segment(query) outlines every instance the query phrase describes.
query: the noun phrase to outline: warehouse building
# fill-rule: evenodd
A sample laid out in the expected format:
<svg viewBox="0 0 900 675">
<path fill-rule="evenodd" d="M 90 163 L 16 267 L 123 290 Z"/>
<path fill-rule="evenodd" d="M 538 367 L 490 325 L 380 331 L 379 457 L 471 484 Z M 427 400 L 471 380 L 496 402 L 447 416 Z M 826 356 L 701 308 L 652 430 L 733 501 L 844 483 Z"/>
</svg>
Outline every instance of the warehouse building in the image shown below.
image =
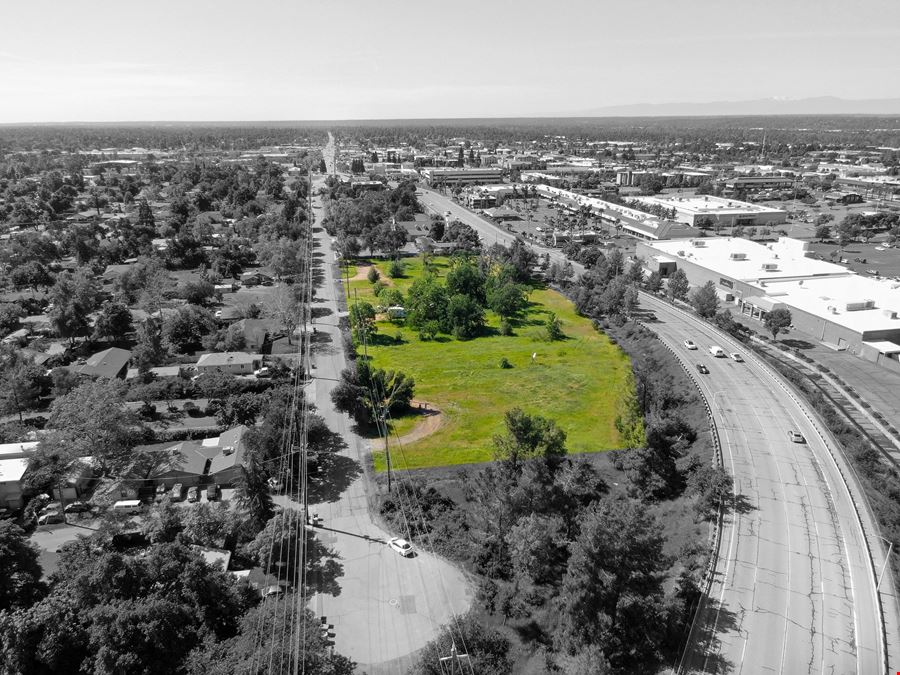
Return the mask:
<svg viewBox="0 0 900 675">
<path fill-rule="evenodd" d="M 497 168 L 462 169 L 456 168 L 430 168 L 422 170 L 422 175 L 430 186 L 472 184 L 489 184 L 502 182 L 504 170 Z"/>
<path fill-rule="evenodd" d="M 700 286 L 712 280 L 721 299 L 734 304 L 749 318 L 762 320 L 768 312 L 783 307 L 791 311 L 794 327 L 838 350 L 846 350 L 900 372 L 900 282 L 860 276 L 841 266 L 806 256 L 809 243 L 784 237 L 774 243 L 763 245 L 741 238 L 723 237 L 670 241 L 643 241 L 638 243 L 636 255 L 644 260 L 648 269 L 667 277 L 677 269 L 683 270 L 692 286 Z"/>
<path fill-rule="evenodd" d="M 691 226 L 695 226 L 709 220 L 724 227 L 739 226 L 760 226 L 777 225 L 786 221 L 786 211 L 731 199 L 727 199 L 708 195 L 687 196 L 673 195 L 650 197 L 638 196 L 637 200 L 649 206 L 657 205 L 671 211 L 673 219 Z"/>
</svg>

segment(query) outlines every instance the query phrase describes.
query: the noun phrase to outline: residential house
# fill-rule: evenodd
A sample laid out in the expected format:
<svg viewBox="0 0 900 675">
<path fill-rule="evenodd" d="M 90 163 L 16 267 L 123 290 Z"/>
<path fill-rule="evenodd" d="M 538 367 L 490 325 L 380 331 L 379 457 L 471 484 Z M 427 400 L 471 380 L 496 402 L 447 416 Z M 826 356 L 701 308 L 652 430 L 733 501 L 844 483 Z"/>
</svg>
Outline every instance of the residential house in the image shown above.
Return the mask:
<svg viewBox="0 0 900 675">
<path fill-rule="evenodd" d="M 242 273 L 240 279 L 244 286 L 265 285 L 270 285 L 275 281 L 275 276 L 272 272 L 265 268 L 260 268 L 258 270 Z"/>
<path fill-rule="evenodd" d="M 28 468 L 28 459 L 24 457 L 15 457 L 17 458 L 0 459 L 0 507 L 16 510 L 23 506 L 23 497 L 22 480 Z"/>
<path fill-rule="evenodd" d="M 118 378 L 124 379 L 127 373 L 127 366 L 132 353 L 128 350 L 117 348 L 110 348 L 95 354 L 88 358 L 84 364 L 70 366 L 70 370 L 78 374 L 92 378 L 104 377 L 109 379 Z"/>
<path fill-rule="evenodd" d="M 219 353 L 207 353 L 200 356 L 197 362 L 196 367 L 199 374 L 218 372 L 228 373 L 234 375 L 249 375 L 259 368 L 262 362 L 262 355 L 243 352 L 223 352 Z"/>
</svg>

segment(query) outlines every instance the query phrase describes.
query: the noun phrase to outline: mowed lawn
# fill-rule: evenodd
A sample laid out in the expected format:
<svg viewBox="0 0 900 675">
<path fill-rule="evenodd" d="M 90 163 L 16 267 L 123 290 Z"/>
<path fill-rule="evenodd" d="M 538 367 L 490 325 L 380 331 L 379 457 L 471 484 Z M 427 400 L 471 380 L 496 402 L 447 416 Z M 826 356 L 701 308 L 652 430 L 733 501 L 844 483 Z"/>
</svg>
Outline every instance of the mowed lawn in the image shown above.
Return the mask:
<svg viewBox="0 0 900 675">
<path fill-rule="evenodd" d="M 378 321 L 378 333 L 367 348 L 375 367 L 402 371 L 415 378 L 415 398 L 432 404 L 444 412 L 444 423 L 436 433 L 401 448 L 392 443 L 392 465 L 401 468 L 422 468 L 491 460 L 493 435 L 504 432 L 503 413 L 514 407 L 553 419 L 566 432 L 569 453 L 604 451 L 621 447 L 615 421 L 618 398 L 629 380 L 630 362 L 626 355 L 593 327 L 589 320 L 576 315 L 573 304 L 556 292 L 536 287 L 529 294 L 530 308 L 509 337 L 498 335 L 499 317 L 487 311 L 487 334 L 464 342 L 445 335 L 434 341 L 420 341 L 417 331 L 386 321 Z M 406 277 L 388 281 L 404 292 L 422 271 L 421 258 L 406 260 Z M 560 320 L 567 339 L 548 343 L 543 323 L 552 311 Z M 351 297 L 373 301 L 372 285 L 366 280 L 351 282 Z M 408 416 L 398 423 L 398 434 L 406 433 L 412 426 Z M 385 464 L 382 451 L 374 453 L 375 468 L 383 471 Z M 450 262 L 436 259 L 440 277 L 446 273 Z M 374 261 L 384 278 L 387 267 L 385 261 Z M 505 370 L 498 366 L 503 356 L 514 366 Z M 400 333 L 402 344 L 393 340 Z"/>
</svg>

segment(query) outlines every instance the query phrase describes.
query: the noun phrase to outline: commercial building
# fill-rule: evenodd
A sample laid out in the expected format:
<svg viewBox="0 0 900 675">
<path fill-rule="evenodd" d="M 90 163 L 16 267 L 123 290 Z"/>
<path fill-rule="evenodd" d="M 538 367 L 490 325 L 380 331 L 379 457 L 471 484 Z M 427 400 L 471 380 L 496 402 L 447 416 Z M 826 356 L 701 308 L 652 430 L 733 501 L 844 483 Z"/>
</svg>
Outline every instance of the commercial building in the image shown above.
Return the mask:
<svg viewBox="0 0 900 675">
<path fill-rule="evenodd" d="M 722 181 L 725 194 L 732 195 L 742 191 L 784 189 L 789 189 L 793 187 L 794 181 L 791 177 L 781 176 L 743 176 L 731 178 Z"/>
<path fill-rule="evenodd" d="M 429 168 L 421 170 L 422 175 L 430 186 L 447 185 L 478 184 L 489 184 L 503 182 L 503 170 L 498 168 L 461 169 L 457 168 Z"/>
<path fill-rule="evenodd" d="M 765 245 L 740 238 L 723 237 L 672 241 L 638 242 L 636 253 L 651 271 L 659 271 L 662 276 L 668 277 L 677 269 L 683 270 L 694 287 L 712 281 L 721 299 L 736 305 L 745 316 L 760 320 L 776 308 L 786 308 L 791 312 L 794 327 L 839 350 L 846 350 L 900 371 L 900 283 L 857 275 L 841 266 L 807 256 L 808 242 L 782 237 L 777 242 Z"/>
<path fill-rule="evenodd" d="M 673 219 L 691 226 L 697 226 L 705 221 L 710 220 L 722 226 L 763 226 L 784 223 L 787 215 L 785 211 L 740 201 L 707 195 L 699 196 L 674 196 L 636 197 L 637 200 L 649 206 L 656 205 L 673 211 Z"/>
</svg>

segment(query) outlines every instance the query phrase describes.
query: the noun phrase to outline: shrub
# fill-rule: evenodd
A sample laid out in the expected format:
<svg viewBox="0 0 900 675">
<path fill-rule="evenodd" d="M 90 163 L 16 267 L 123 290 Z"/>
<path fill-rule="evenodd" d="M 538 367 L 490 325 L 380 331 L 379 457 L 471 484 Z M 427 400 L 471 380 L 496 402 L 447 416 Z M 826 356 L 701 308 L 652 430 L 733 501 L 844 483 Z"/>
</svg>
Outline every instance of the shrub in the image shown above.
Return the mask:
<svg viewBox="0 0 900 675">
<path fill-rule="evenodd" d="M 389 277 L 394 278 L 400 278 L 404 276 L 405 271 L 405 267 L 402 261 L 397 260 L 393 260 L 390 264 L 387 273 Z"/>
<path fill-rule="evenodd" d="M 367 274 L 367 279 L 370 283 L 375 284 L 380 278 L 380 274 L 377 269 L 373 264 L 369 270 Z"/>
<path fill-rule="evenodd" d="M 512 326 L 508 320 L 502 319 L 500 323 L 499 330 L 500 334 L 504 336 L 509 336 L 513 334 Z"/>
<path fill-rule="evenodd" d="M 502 369 L 508 369 L 512 368 L 512 364 L 510 363 L 506 357 L 502 357 L 499 362 L 499 367 Z"/>
</svg>

